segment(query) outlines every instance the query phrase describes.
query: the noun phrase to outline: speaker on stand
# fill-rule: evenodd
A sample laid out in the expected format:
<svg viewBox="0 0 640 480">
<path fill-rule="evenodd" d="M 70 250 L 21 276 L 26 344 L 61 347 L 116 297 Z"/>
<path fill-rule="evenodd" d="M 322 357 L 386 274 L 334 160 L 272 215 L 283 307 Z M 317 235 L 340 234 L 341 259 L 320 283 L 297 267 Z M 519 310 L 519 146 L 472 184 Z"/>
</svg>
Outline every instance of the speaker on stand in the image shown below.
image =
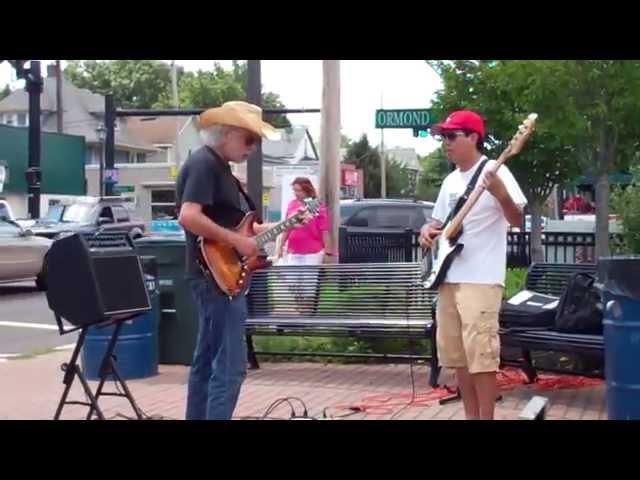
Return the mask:
<svg viewBox="0 0 640 480">
<path fill-rule="evenodd" d="M 91 419 L 94 413 L 100 419 L 104 419 L 104 415 L 98 404 L 99 397 L 103 395 L 127 397 L 138 419 L 144 418 L 125 382 L 117 372 L 113 354 L 123 322 L 151 309 L 150 301 L 144 278 L 141 263 L 131 239 L 125 231 L 94 234 L 75 234 L 64 237 L 54 242 L 47 255 L 48 305 L 53 312 L 61 335 L 81 330 L 69 363 L 63 364 L 65 390 L 58 405 L 54 419 L 59 419 L 65 404 L 81 404 L 90 408 L 86 419 Z M 77 362 L 90 326 L 115 326 L 106 351 L 102 359 L 98 386 L 94 395 Z M 66 401 L 75 376 L 77 375 L 90 402 Z M 125 392 L 102 392 L 105 382 L 112 375 Z M 69 329 L 64 328 L 64 320 L 74 326 Z"/>
</svg>

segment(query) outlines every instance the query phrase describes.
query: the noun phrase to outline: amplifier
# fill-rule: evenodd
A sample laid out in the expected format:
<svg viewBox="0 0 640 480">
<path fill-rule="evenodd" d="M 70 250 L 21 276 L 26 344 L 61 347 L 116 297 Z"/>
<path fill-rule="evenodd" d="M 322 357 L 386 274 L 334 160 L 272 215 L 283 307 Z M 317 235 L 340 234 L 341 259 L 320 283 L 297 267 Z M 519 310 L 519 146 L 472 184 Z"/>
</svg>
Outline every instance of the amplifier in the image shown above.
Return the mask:
<svg viewBox="0 0 640 480">
<path fill-rule="evenodd" d="M 83 326 L 101 322 L 113 317 L 130 315 L 149 311 L 151 307 L 140 260 L 127 233 L 104 233 L 96 235 L 75 234 L 64 237 L 54 242 L 47 255 L 47 299 L 50 309 L 69 322 L 77 326 Z"/>
</svg>

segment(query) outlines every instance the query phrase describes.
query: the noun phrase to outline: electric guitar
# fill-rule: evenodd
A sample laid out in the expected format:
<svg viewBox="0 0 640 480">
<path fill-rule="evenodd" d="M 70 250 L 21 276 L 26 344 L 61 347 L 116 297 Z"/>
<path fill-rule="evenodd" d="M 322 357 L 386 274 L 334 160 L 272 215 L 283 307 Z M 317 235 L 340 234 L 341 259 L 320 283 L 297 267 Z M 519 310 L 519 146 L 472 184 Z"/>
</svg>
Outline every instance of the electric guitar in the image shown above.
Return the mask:
<svg viewBox="0 0 640 480">
<path fill-rule="evenodd" d="M 245 257 L 239 254 L 235 248 L 225 243 L 214 240 L 199 237 L 198 242 L 201 258 L 201 266 L 215 281 L 222 291 L 230 297 L 236 296 L 243 292 L 248 285 L 251 273 L 256 270 L 269 267 L 271 263 L 265 254 L 260 254 L 250 257 Z M 314 199 L 306 199 L 306 205 L 303 209 L 259 235 L 256 235 L 253 229 L 253 225 L 257 217 L 256 212 L 248 212 L 234 230 L 235 232 L 248 237 L 254 237 L 259 251 L 269 242 L 275 240 L 279 234 L 289 230 L 302 221 L 303 215 L 307 212 L 315 216 L 319 213 L 320 208 L 319 201 Z"/>
<path fill-rule="evenodd" d="M 433 247 L 424 253 L 422 263 L 424 286 L 428 289 L 437 289 L 444 280 L 447 272 L 454 259 L 465 246 L 457 241 L 462 233 L 462 224 L 464 219 L 486 188 L 480 182 L 475 188 L 467 200 L 451 220 L 443 225 L 441 233 Z M 497 159 L 492 171 L 497 171 L 502 164 L 509 158 L 519 153 L 527 140 L 534 133 L 537 114 L 532 112 L 518 129 L 508 146 Z"/>
</svg>

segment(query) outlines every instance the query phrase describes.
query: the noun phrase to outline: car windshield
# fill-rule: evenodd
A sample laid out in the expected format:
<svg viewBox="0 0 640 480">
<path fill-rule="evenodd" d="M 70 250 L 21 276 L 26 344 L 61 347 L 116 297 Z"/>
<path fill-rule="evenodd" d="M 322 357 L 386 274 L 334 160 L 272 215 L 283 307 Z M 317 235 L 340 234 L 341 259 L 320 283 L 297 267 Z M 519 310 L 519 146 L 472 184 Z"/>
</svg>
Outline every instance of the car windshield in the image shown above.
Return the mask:
<svg viewBox="0 0 640 480">
<path fill-rule="evenodd" d="M 8 207 L 5 205 L 0 203 L 0 217 L 5 217 L 10 218 L 11 216 Z"/>
<path fill-rule="evenodd" d="M 51 222 L 57 222 L 61 220 L 61 216 L 64 210 L 64 206 L 62 205 L 51 205 L 48 210 L 46 216 L 44 220 Z"/>
<path fill-rule="evenodd" d="M 86 220 L 91 211 L 93 210 L 94 206 L 93 204 L 81 203 L 77 203 L 69 206 L 65 211 L 62 220 L 64 222 L 82 222 Z"/>
<path fill-rule="evenodd" d="M 347 218 L 351 216 L 356 209 L 356 205 L 350 204 L 344 204 L 340 205 L 340 211 L 341 221 L 343 221 Z"/>
</svg>

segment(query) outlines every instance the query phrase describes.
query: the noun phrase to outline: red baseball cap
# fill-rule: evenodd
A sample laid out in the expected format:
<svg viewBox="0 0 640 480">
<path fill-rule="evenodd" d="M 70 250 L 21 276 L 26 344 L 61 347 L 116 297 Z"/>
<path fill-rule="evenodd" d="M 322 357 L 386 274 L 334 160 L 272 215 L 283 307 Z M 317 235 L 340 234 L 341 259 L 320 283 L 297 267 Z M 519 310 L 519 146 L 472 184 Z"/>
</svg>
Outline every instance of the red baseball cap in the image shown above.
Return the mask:
<svg viewBox="0 0 640 480">
<path fill-rule="evenodd" d="M 479 134 L 483 140 L 485 136 L 485 128 L 483 119 L 475 112 L 468 110 L 460 110 L 451 113 L 443 123 L 437 124 L 431 127 L 431 133 L 435 135 L 439 134 L 443 131 L 448 130 L 468 130 Z"/>
</svg>

